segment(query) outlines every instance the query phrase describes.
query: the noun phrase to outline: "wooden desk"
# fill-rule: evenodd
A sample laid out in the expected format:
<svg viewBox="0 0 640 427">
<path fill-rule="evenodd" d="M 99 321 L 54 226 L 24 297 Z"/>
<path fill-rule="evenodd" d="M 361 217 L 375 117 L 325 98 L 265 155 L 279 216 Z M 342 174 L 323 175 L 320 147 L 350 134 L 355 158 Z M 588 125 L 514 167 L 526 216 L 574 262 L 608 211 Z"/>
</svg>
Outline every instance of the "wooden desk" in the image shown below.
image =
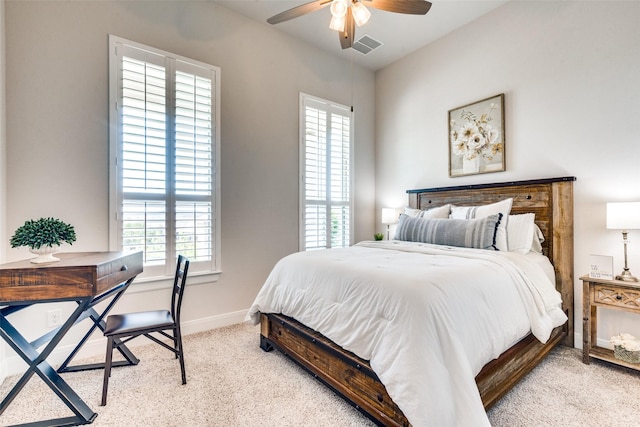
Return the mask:
<svg viewBox="0 0 640 427">
<path fill-rule="evenodd" d="M 96 328 L 103 330 L 105 324 L 103 320 L 134 279 L 143 269 L 142 252 L 132 253 L 110 252 L 57 253 L 60 261 L 48 264 L 34 264 L 27 260 L 0 265 L 0 335 L 19 356 L 29 365 L 27 370 L 0 404 L 1 415 L 34 374 L 38 375 L 59 397 L 74 414 L 70 417 L 43 421 L 34 424 L 45 426 L 74 425 L 91 423 L 97 416 L 60 376 L 59 372 L 102 368 L 103 364 L 69 366 L 69 363 Z M 7 318 L 11 314 L 38 303 L 49 303 L 61 301 L 75 301 L 78 306 L 60 327 L 31 342 L 22 335 Z M 46 360 L 73 325 L 88 318 L 94 323 L 56 372 Z M 125 358 L 121 365 L 138 364 L 138 359 L 125 347 L 121 352 Z M 94 306 L 102 301 L 110 301 L 100 314 L 95 310 Z"/>
</svg>

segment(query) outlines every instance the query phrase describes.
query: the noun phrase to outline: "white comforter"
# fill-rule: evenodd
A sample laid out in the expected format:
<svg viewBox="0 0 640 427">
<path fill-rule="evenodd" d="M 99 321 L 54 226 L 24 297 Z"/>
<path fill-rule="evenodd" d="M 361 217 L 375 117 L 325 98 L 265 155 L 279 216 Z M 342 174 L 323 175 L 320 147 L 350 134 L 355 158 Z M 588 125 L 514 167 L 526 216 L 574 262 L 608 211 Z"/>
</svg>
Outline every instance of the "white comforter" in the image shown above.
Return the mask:
<svg viewBox="0 0 640 427">
<path fill-rule="evenodd" d="M 474 378 L 482 367 L 531 331 L 542 343 L 548 339 L 553 328 L 564 323 L 567 319 L 560 308 L 561 298 L 553 285 L 552 268 L 548 260 L 540 255 L 530 255 L 395 241 L 379 242 L 362 242 L 350 248 L 295 253 L 282 259 L 274 268 L 249 311 L 248 318 L 258 323 L 260 313 L 280 313 L 294 318 L 362 358 L 367 359 L 394 401 L 414 426 L 480 426 L 489 424 Z"/>
</svg>

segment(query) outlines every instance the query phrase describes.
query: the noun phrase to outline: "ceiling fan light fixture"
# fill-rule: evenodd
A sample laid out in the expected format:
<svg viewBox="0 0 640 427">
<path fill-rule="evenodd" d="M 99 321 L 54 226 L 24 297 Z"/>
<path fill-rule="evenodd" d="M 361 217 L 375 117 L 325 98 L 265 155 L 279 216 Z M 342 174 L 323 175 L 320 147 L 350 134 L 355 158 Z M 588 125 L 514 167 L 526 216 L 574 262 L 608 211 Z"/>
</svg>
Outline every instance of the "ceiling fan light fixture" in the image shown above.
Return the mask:
<svg viewBox="0 0 640 427">
<path fill-rule="evenodd" d="M 352 11 L 353 17 L 356 23 L 359 27 L 367 23 L 371 16 L 370 11 L 360 2 L 354 2 L 351 7 L 352 7 Z"/>
<path fill-rule="evenodd" d="M 330 9 L 332 16 L 336 18 L 345 16 L 347 12 L 347 8 L 349 7 L 347 0 L 333 0 L 331 4 Z"/>
<path fill-rule="evenodd" d="M 329 27 L 331 29 L 339 32 L 343 32 L 345 27 L 345 16 L 332 16 Z"/>
<path fill-rule="evenodd" d="M 427 0 L 311 0 L 270 17 L 267 22 L 273 25 L 283 22 L 329 7 L 332 17 L 329 27 L 339 32 L 339 39 L 341 48 L 346 49 L 354 47 L 354 40 L 356 25 L 361 26 L 367 23 L 371 16 L 371 12 L 365 7 L 365 2 L 372 8 L 384 11 L 416 15 L 424 15 L 430 10 L 432 3 Z M 362 50 L 371 50 L 374 48 L 368 46 Z"/>
</svg>

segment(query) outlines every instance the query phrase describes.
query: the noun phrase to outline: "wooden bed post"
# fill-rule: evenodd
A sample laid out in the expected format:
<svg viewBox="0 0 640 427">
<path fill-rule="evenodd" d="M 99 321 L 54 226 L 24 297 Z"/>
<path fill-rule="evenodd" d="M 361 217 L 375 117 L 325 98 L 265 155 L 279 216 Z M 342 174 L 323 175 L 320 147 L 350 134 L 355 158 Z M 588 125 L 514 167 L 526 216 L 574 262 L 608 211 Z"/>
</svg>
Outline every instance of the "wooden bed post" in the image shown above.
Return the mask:
<svg viewBox="0 0 640 427">
<path fill-rule="evenodd" d="M 568 317 L 567 328 L 568 332 L 562 341 L 562 345 L 574 347 L 574 270 L 574 258 L 573 207 L 573 181 L 560 181 L 552 184 L 552 191 L 554 208 L 553 225 L 553 262 L 556 274 L 557 287 L 562 295 L 563 307 Z"/>
</svg>

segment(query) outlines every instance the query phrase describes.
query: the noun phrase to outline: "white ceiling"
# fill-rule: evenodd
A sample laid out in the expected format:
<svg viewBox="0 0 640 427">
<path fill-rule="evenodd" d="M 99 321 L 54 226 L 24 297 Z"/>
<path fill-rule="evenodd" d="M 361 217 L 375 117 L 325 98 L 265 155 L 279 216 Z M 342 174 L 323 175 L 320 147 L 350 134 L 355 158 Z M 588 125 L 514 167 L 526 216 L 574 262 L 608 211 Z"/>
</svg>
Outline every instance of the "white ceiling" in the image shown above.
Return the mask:
<svg viewBox="0 0 640 427">
<path fill-rule="evenodd" d="M 372 16 L 368 23 L 355 29 L 355 40 L 366 34 L 384 44 L 366 55 L 352 49 L 341 50 L 338 33 L 329 29 L 330 15 L 329 7 L 273 26 L 275 28 L 307 42 L 321 49 L 348 59 L 352 56 L 354 62 L 372 70 L 378 70 L 466 24 L 509 0 L 431 0 L 433 4 L 427 15 L 411 15 L 382 11 L 370 8 Z M 212 0 L 213 2 L 261 23 L 272 26 L 266 22 L 267 18 L 312 0 Z M 414 0 L 397 0 L 401 1 L 416 1 Z"/>
</svg>

